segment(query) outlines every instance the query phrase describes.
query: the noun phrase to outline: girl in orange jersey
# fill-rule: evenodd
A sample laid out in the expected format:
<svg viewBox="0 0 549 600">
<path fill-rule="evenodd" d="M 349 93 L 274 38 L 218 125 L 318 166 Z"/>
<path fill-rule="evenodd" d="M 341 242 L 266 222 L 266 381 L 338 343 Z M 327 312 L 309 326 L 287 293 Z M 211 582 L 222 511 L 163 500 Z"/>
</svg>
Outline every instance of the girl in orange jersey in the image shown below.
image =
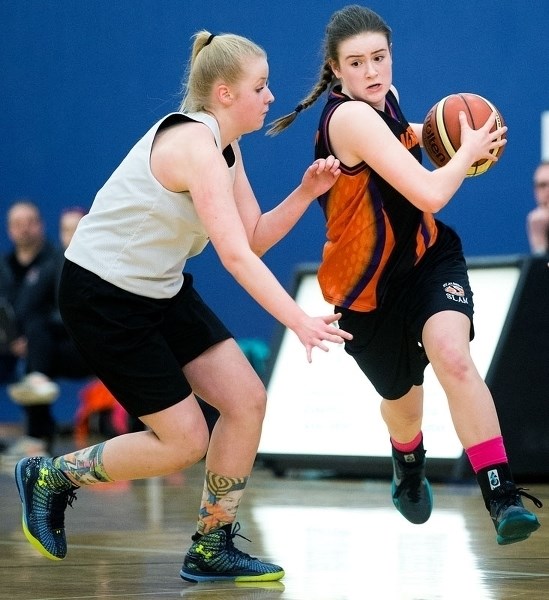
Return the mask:
<svg viewBox="0 0 549 600">
<path fill-rule="evenodd" d="M 463 181 L 471 164 L 480 159 L 495 160 L 490 151 L 505 144 L 505 127 L 490 131 L 496 121 L 493 114 L 478 131 L 470 128 L 463 112 L 460 116 L 462 146 L 446 166 L 431 172 L 421 165 L 421 124 L 409 124 L 401 111 L 392 79 L 391 30 L 379 15 L 363 6 L 351 5 L 333 13 L 326 30 L 324 61 L 318 83 L 290 114 L 275 121 L 268 133 L 275 134 L 286 128 L 302 110 L 308 108 L 328 89 L 328 96 L 316 135 L 315 151 L 317 159 L 332 154 L 340 160 L 341 177 L 319 200 L 326 219 L 327 237 L 318 276 L 323 295 L 343 315 L 339 324 L 354 336 L 344 346 L 381 395 L 381 412 L 391 438 L 393 466 L 392 499 L 397 509 L 412 523 L 422 524 L 431 516 L 432 492 L 424 471 L 426 466 L 422 430 L 424 371 L 429 361 L 447 396 L 454 426 L 474 470 L 497 533 L 497 543 L 507 544 L 524 540 L 540 526 L 536 516 L 524 508 L 521 496 L 527 496 L 539 507 L 542 503 L 514 485 L 492 396 L 471 359 L 469 344 L 473 336 L 473 299 L 460 240 L 456 233 L 433 216 L 450 201 Z"/>
</svg>

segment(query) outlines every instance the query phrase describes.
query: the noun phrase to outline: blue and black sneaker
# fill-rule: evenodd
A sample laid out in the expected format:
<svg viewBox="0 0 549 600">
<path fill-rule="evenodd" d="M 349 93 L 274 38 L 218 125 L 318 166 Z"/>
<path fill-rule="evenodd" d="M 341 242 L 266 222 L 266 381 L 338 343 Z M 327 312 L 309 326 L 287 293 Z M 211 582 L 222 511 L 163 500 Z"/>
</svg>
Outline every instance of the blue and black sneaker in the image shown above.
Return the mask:
<svg viewBox="0 0 549 600">
<path fill-rule="evenodd" d="M 20 459 L 15 468 L 16 483 L 22 503 L 22 526 L 26 537 L 33 547 L 49 559 L 58 560 L 65 558 L 67 551 L 64 523 L 64 513 L 67 505 L 71 505 L 76 496 L 74 492 L 78 487 L 73 485 L 62 472 L 53 466 L 51 458 L 38 457 Z"/>
<path fill-rule="evenodd" d="M 280 566 L 262 561 L 239 550 L 233 545 L 233 539 L 236 535 L 248 539 L 237 533 L 240 528 L 238 522 L 232 531 L 230 525 L 212 531 L 202 536 L 193 535 L 193 543 L 186 555 L 179 575 L 186 581 L 201 582 L 224 581 L 248 582 L 259 581 L 275 581 L 280 579 L 286 574 Z"/>
<path fill-rule="evenodd" d="M 433 500 L 431 486 L 425 476 L 426 461 L 424 452 L 417 452 L 403 455 L 404 461 L 392 455 L 393 466 L 392 495 L 393 504 L 402 515 L 410 522 L 416 524 L 423 524 L 428 520 L 432 512 Z"/>
</svg>

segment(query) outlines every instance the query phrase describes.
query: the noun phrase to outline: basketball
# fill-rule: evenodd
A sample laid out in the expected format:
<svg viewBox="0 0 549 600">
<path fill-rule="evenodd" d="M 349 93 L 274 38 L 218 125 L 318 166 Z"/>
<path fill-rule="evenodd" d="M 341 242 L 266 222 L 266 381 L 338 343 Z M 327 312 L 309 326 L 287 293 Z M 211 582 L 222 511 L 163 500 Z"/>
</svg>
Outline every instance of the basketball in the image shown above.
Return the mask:
<svg viewBox="0 0 549 600">
<path fill-rule="evenodd" d="M 431 162 L 437 168 L 446 165 L 460 147 L 460 134 L 459 111 L 465 111 L 469 124 L 473 129 L 478 129 L 484 125 L 492 112 L 496 112 L 496 120 L 492 131 L 505 125 L 504 119 L 492 103 L 482 96 L 471 93 L 460 93 L 449 95 L 441 99 L 430 109 L 425 118 L 423 126 L 422 139 L 424 148 Z M 468 177 L 480 175 L 487 172 L 495 163 L 486 159 L 474 163 L 467 172 Z M 505 145 L 492 151 L 493 156 L 502 156 Z"/>
</svg>

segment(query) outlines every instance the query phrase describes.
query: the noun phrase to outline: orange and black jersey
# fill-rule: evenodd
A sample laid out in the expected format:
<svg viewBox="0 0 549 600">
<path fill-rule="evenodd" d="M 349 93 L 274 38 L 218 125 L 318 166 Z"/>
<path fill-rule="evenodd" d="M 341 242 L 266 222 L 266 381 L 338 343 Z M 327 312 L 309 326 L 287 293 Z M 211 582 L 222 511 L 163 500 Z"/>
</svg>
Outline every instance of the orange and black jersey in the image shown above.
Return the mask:
<svg viewBox="0 0 549 600">
<path fill-rule="evenodd" d="M 409 273 L 437 238 L 437 225 L 433 216 L 418 209 L 366 164 L 362 162 L 352 167 L 341 165 L 342 173 L 333 187 L 319 199 L 326 221 L 326 241 L 318 274 L 321 290 L 326 301 L 334 305 L 362 312 L 372 311 L 378 307 L 389 286 L 398 285 L 403 276 Z M 394 93 L 388 92 L 385 110 L 377 112 L 393 133 L 420 163 L 422 154 L 417 137 L 403 115 Z M 331 92 L 321 116 L 315 144 L 315 158 L 324 158 L 333 153 L 328 134 L 329 122 L 336 108 L 344 102 L 355 101 L 344 94 L 337 85 Z"/>
</svg>

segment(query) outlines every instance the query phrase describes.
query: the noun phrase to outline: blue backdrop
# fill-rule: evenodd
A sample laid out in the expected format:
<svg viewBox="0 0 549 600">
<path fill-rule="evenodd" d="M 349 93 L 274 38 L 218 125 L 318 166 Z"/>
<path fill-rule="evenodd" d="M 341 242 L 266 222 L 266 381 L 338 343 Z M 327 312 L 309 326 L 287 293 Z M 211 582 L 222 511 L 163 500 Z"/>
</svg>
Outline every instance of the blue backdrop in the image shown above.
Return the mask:
<svg viewBox="0 0 549 600">
<path fill-rule="evenodd" d="M 323 30 L 330 14 L 348 2 L 311 0 L 281 0 L 277 2 L 193 0 L 4 0 L 0 1 L 1 143 L 0 156 L 2 214 L 11 202 L 24 196 L 35 200 L 43 209 L 50 237 L 57 237 L 57 216 L 64 206 L 74 204 L 91 205 L 94 195 L 138 137 L 158 118 L 177 107 L 192 34 L 203 27 L 217 33 L 230 31 L 251 37 L 268 51 L 271 73 L 271 88 L 276 98 L 270 114 L 273 118 L 290 111 L 316 81 L 320 65 Z M 509 125 L 509 142 L 501 162 L 483 176 L 467 180 L 440 217 L 459 231 L 468 257 L 526 253 L 525 215 L 533 205 L 531 186 L 532 171 L 540 158 L 540 115 L 548 108 L 549 71 L 548 50 L 549 4 L 546 0 L 512 1 L 464 0 L 460 2 L 392 1 L 371 0 L 367 5 L 382 14 L 393 29 L 394 78 L 407 119 L 419 122 L 438 99 L 452 92 L 469 91 L 489 97 L 500 110 Z M 244 138 L 242 145 L 250 179 L 264 210 L 269 208 L 296 186 L 312 154 L 312 140 L 322 101 L 318 102 L 277 139 L 267 138 L 260 131 Z M 211 248 L 187 265 L 195 274 L 197 287 L 238 337 L 259 337 L 270 341 L 275 323 L 224 271 Z M 324 238 L 323 222 L 318 208 L 314 204 L 292 233 L 264 258 L 282 283 L 289 289 L 297 263 L 318 262 Z M 1 251 L 9 248 L 2 228 Z"/>
</svg>

